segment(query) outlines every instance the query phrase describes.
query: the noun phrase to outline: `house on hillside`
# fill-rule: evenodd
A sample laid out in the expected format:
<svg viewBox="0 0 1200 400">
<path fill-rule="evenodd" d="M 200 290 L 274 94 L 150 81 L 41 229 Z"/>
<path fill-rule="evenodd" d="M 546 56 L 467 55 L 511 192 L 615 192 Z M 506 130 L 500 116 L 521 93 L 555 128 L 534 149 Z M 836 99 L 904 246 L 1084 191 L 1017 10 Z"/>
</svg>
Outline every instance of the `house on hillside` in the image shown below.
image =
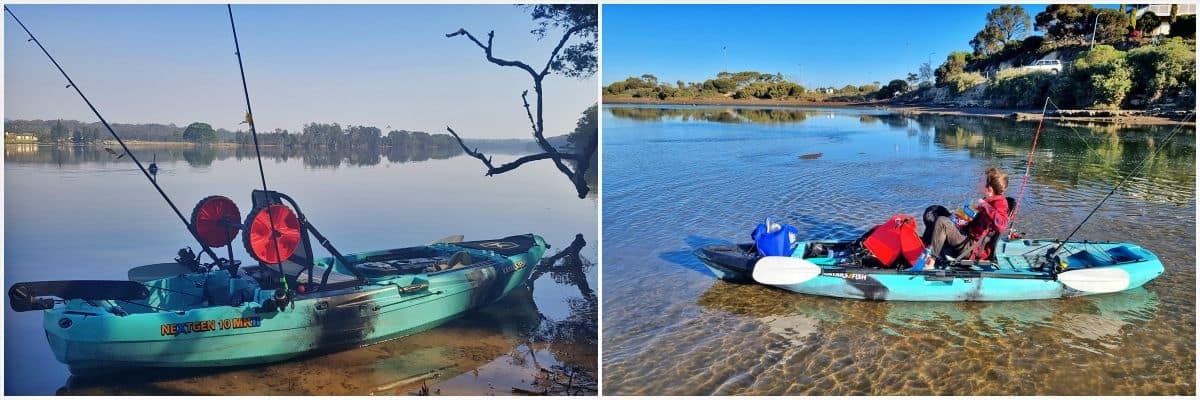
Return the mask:
<svg viewBox="0 0 1200 400">
<path fill-rule="evenodd" d="M 1149 32 L 1149 36 L 1166 35 L 1170 34 L 1170 20 L 1172 4 L 1135 4 L 1131 6 L 1135 13 L 1136 17 L 1140 18 L 1144 13 L 1149 12 L 1157 16 L 1160 22 L 1159 26 Z M 1182 3 L 1180 4 L 1174 4 L 1177 8 L 1176 15 L 1181 16 L 1196 15 L 1196 3 Z"/>
</svg>

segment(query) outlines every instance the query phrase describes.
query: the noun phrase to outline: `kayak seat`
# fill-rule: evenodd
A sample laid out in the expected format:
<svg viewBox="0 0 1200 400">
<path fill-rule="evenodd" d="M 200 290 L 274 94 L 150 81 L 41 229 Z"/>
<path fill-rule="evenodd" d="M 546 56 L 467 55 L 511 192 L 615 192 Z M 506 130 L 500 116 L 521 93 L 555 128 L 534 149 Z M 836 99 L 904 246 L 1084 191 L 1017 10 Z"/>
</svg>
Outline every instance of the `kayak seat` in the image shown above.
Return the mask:
<svg viewBox="0 0 1200 400">
<path fill-rule="evenodd" d="M 205 298 L 209 304 L 215 306 L 230 305 L 232 296 L 229 279 L 210 279 L 205 282 L 204 293 Z"/>
</svg>

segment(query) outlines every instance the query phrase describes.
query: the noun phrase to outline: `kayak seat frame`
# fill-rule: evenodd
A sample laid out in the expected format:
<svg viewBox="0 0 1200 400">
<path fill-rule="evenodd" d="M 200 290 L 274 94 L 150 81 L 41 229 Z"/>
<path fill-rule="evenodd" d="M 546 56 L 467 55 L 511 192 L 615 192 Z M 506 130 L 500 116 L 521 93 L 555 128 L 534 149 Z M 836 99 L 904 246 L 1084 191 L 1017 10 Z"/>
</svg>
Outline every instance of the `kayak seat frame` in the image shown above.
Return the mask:
<svg viewBox="0 0 1200 400">
<path fill-rule="evenodd" d="M 254 207 L 287 203 L 294 209 L 301 226 L 301 242 L 295 253 L 283 263 L 284 274 L 290 278 L 298 280 L 301 276 L 305 276 L 309 292 L 339 289 L 364 285 L 368 283 L 368 279 L 362 272 L 355 268 L 355 263 L 347 259 L 340 251 L 309 222 L 299 206 L 290 196 L 276 191 L 265 191 L 256 189 L 252 191 L 252 200 Z M 312 242 L 310 235 L 329 252 L 333 255 L 333 261 L 324 269 L 319 282 L 315 280 L 315 261 L 312 255 Z M 350 281 L 330 280 L 331 275 L 335 270 L 340 273 L 347 271 L 356 278 Z M 262 266 L 269 270 L 269 266 Z"/>
</svg>

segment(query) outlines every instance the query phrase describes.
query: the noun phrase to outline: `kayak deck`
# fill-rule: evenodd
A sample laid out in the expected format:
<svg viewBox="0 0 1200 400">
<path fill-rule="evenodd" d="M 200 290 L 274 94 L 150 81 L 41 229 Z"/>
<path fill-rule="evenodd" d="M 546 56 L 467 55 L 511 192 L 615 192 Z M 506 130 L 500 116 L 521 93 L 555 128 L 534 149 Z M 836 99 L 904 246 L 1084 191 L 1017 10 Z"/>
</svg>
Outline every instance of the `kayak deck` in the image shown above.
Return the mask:
<svg viewBox="0 0 1200 400">
<path fill-rule="evenodd" d="M 1164 269 L 1157 257 L 1139 246 L 1127 243 L 1073 242 L 1062 245 L 1059 268 L 1046 267 L 1046 252 L 1059 246 L 1059 242 L 1043 240 L 1001 240 L 994 249 L 995 259 L 978 262 L 957 262 L 941 266 L 937 269 L 912 271 L 907 268 L 875 268 L 864 262 L 856 253 L 854 241 L 819 241 L 801 242 L 791 258 L 800 258 L 821 268 L 820 275 L 806 281 L 771 285 L 799 293 L 838 297 L 877 300 L 928 301 L 980 301 L 1023 300 L 1067 297 L 1126 290 L 1139 286 L 1161 274 Z M 754 282 L 752 274 L 759 257 L 752 244 L 707 246 L 694 252 L 719 279 L 735 282 Z"/>
</svg>

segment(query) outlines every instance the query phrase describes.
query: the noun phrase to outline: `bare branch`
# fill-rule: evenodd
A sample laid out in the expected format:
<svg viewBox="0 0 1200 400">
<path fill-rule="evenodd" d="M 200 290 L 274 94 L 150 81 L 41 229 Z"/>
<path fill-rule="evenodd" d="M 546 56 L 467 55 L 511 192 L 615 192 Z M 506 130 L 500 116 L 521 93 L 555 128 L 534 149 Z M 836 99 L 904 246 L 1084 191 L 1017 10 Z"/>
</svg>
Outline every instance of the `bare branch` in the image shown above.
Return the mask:
<svg viewBox="0 0 1200 400">
<path fill-rule="evenodd" d="M 497 58 L 493 56 L 493 47 L 494 31 L 490 31 L 488 35 L 488 42 L 486 46 L 462 27 L 458 31 L 444 35 L 448 38 L 462 35 L 466 36 L 479 47 L 484 50 L 485 54 L 487 60 L 497 65 L 508 67 L 514 67 L 522 69 L 528 73 L 535 79 L 540 79 L 540 77 L 534 69 L 529 65 L 519 61 L 507 60 Z"/>
<path fill-rule="evenodd" d="M 536 122 L 530 110 L 530 105 L 527 99 L 527 90 L 522 93 L 523 104 L 531 123 L 534 137 L 536 142 L 543 151 L 552 155 L 552 159 L 558 169 L 574 182 L 575 180 L 574 173 L 562 161 L 562 157 L 555 147 L 544 138 L 541 127 L 541 91 L 540 80 L 535 83 L 535 89 L 538 93 L 538 118 Z"/>
<path fill-rule="evenodd" d="M 578 156 L 573 154 L 549 153 L 541 153 L 523 156 L 513 161 L 509 162 L 497 167 L 493 165 L 492 159 L 479 152 L 478 149 L 471 149 L 467 147 L 459 135 L 451 128 L 448 127 L 446 128 L 456 140 L 465 153 L 481 161 L 487 167 L 486 176 L 490 176 L 504 173 L 514 169 L 526 163 L 540 160 L 566 157 L 574 159 Z"/>
<path fill-rule="evenodd" d="M 559 52 L 572 35 L 586 28 L 586 25 L 577 25 L 566 31 L 560 39 L 558 43 L 551 53 L 545 66 L 540 74 L 543 77 L 547 75 L 553 63 Z"/>
<path fill-rule="evenodd" d="M 522 91 L 521 97 L 523 101 L 523 106 L 527 113 L 528 118 L 531 124 L 532 131 L 537 132 L 538 128 L 537 124 L 534 119 L 529 103 L 527 99 L 528 90 Z"/>
</svg>

